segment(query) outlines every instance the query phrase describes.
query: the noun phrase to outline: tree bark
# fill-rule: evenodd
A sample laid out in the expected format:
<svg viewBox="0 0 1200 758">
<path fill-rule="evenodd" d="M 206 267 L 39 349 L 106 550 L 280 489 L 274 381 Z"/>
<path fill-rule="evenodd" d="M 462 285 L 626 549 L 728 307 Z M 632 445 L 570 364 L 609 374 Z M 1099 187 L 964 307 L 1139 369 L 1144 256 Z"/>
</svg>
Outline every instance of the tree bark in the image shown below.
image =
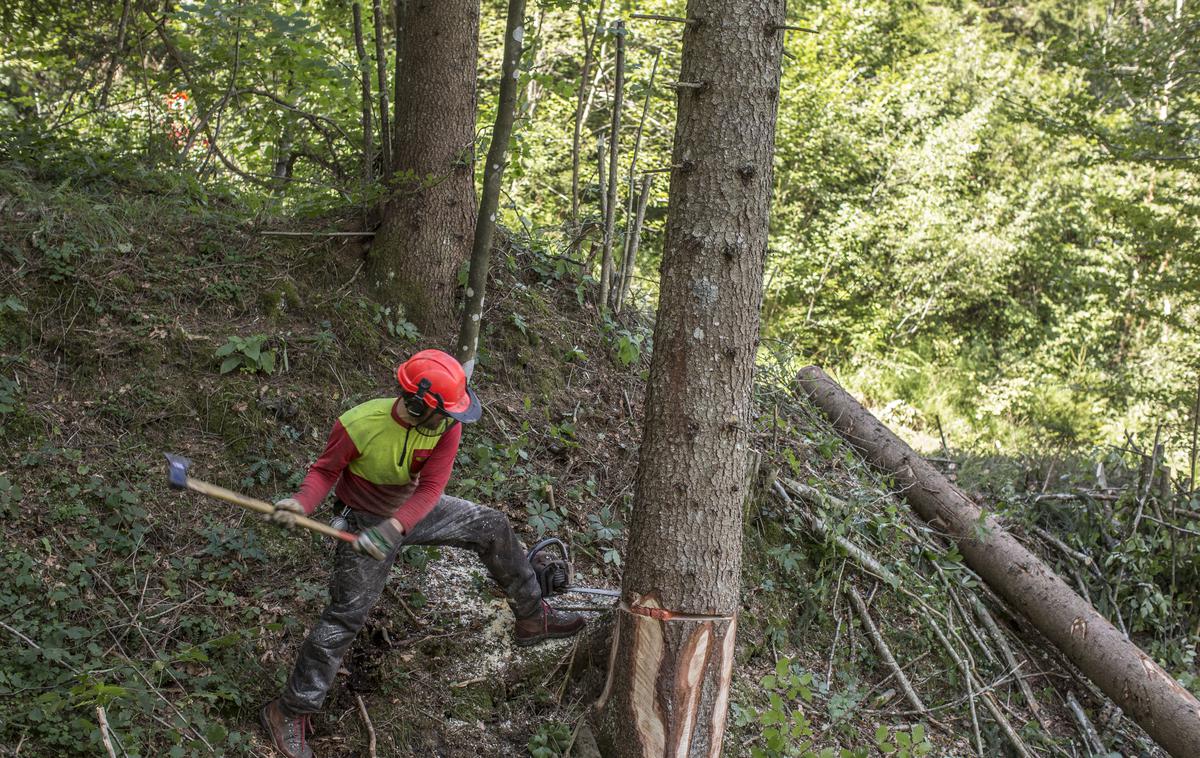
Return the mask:
<svg viewBox="0 0 1200 758">
<path fill-rule="evenodd" d="M 407 0 L 397 24 L 398 46 L 404 53 L 403 65 L 397 65 L 396 90 L 402 94 L 396 103 L 393 146 L 393 181 L 383 205 L 383 219 L 368 258 L 368 280 L 380 298 L 403 305 L 406 316 L 427 336 L 442 338 L 454 335 L 456 276 L 470 249 L 475 219 L 474 154 L 479 3 L 471 0 Z"/>
<path fill-rule="evenodd" d="M 478 346 L 493 235 L 507 153 L 516 111 L 520 59 L 523 49 L 525 0 L 509 0 L 498 107 L 484 170 L 484 181 L 474 235 L 465 305 L 460 326 L 456 358 L 463 364 L 469 378 L 473 370 Z"/>
<path fill-rule="evenodd" d="M 914 509 L 933 526 L 954 539 L 967 564 L 1035 626 L 1159 744 L 1178 758 L 1193 758 L 1200 755 L 1200 702 L 1077 594 L 1045 564 L 963 494 L 937 470 L 892 433 L 820 369 L 812 365 L 800 371 L 797 381 L 804 392 L 831 420 L 835 428 L 873 464 L 890 473 Z"/>
<path fill-rule="evenodd" d="M 407 0 L 395 0 L 393 7 L 395 34 L 395 41 L 392 106 L 394 110 L 392 121 L 393 126 L 399 122 L 401 111 L 400 103 L 402 96 L 400 77 L 402 67 L 407 64 L 404 62 L 405 54 L 403 44 L 405 35 L 403 29 L 406 22 L 406 16 Z M 393 145 L 395 141 L 395 134 L 393 130 Z"/>
<path fill-rule="evenodd" d="M 746 495 L 751 405 L 767 239 L 782 40 L 767 24 L 784 22 L 784 0 L 689 0 L 688 16 L 706 19 L 684 31 L 681 76 L 706 83 L 702 90 L 680 93 L 672 163 L 688 166 L 673 173 L 661 276 L 661 290 L 627 560 L 606 687 L 591 714 L 606 756 L 718 756 L 722 750 L 740 595 L 742 507 Z"/>
</svg>

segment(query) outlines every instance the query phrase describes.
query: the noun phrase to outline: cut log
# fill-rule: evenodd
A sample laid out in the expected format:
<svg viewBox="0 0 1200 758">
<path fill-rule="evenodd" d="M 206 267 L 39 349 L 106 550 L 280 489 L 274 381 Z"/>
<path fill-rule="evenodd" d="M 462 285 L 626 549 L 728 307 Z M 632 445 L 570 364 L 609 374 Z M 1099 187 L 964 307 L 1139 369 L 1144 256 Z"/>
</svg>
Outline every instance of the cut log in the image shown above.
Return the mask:
<svg viewBox="0 0 1200 758">
<path fill-rule="evenodd" d="M 1046 565 L 888 429 L 817 366 L 802 369 L 797 378 L 798 385 L 832 422 L 835 429 L 863 454 L 868 461 L 894 476 L 897 487 L 921 517 L 955 541 L 967 564 L 1012 606 L 1028 617 L 1031 623 L 1158 743 L 1176 758 L 1200 757 L 1200 702 L 1071 588 Z"/>
</svg>

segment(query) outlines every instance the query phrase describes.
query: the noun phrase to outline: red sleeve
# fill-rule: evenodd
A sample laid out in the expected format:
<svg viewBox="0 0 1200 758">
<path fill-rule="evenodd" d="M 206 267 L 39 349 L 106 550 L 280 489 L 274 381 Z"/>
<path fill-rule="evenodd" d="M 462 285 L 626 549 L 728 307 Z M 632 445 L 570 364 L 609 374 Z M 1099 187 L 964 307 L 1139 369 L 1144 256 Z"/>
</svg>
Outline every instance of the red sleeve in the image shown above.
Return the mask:
<svg viewBox="0 0 1200 758">
<path fill-rule="evenodd" d="M 449 480 L 455 458 L 460 444 L 462 431 L 460 423 L 456 423 L 452 428 L 442 435 L 420 473 L 417 486 L 412 495 L 393 513 L 393 517 L 399 520 L 408 534 L 432 509 L 442 495 Z"/>
<path fill-rule="evenodd" d="M 339 420 L 335 423 L 324 452 L 310 468 L 299 490 L 293 497 L 302 504 L 307 514 L 312 514 L 336 483 L 349 462 L 361 454 Z"/>
</svg>

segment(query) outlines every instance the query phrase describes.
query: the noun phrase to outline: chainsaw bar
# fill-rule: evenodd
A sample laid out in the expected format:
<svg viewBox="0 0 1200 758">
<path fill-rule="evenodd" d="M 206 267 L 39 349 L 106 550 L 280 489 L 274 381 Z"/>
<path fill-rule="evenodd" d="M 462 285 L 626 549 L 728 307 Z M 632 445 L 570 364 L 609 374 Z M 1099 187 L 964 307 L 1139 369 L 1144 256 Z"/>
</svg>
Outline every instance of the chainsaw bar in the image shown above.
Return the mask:
<svg viewBox="0 0 1200 758">
<path fill-rule="evenodd" d="M 595 595 L 617 598 L 621 596 L 621 591 L 617 590 L 585 587 L 568 587 L 563 589 L 559 590 L 557 594 L 562 594 L 579 593 Z"/>
</svg>

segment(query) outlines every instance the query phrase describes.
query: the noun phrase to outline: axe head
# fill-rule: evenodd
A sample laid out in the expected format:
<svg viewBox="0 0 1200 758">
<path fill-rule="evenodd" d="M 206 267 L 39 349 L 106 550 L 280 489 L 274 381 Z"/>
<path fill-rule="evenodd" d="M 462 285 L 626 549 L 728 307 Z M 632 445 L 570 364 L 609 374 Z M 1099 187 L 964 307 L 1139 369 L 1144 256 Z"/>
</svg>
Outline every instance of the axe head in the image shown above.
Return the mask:
<svg viewBox="0 0 1200 758">
<path fill-rule="evenodd" d="M 170 487 L 176 489 L 187 489 L 187 471 L 191 464 L 191 461 L 184 457 L 167 453 L 165 454 L 168 464 L 168 478 Z"/>
</svg>

